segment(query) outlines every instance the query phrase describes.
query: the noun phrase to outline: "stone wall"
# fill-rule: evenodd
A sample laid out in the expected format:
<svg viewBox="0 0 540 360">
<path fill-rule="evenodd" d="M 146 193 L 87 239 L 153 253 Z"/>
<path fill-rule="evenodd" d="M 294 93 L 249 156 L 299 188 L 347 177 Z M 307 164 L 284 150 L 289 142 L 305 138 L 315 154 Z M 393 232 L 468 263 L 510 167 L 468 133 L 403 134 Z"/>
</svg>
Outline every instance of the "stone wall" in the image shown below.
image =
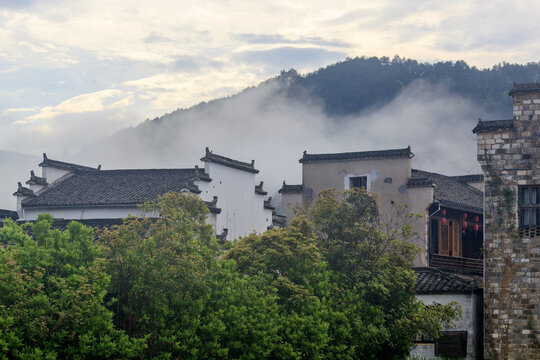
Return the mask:
<svg viewBox="0 0 540 360">
<path fill-rule="evenodd" d="M 478 144 L 478 159 L 482 165 L 485 173 L 485 205 L 484 274 L 485 278 L 484 309 L 485 318 L 484 325 L 484 355 L 486 359 L 540 359 L 540 237 L 536 231 L 525 231 L 519 228 L 519 185 L 540 185 L 540 91 L 514 95 L 514 121 L 510 120 L 500 126 L 482 126 L 481 122 L 476 129 Z"/>
</svg>

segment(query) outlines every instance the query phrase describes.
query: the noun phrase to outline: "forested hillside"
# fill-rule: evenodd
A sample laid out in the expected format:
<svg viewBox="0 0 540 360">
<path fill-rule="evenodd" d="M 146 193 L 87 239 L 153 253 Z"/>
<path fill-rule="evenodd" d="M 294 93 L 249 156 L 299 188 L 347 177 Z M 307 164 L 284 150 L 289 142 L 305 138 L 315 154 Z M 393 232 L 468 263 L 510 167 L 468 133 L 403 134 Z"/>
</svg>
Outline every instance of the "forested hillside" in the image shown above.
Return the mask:
<svg viewBox="0 0 540 360">
<path fill-rule="evenodd" d="M 364 57 L 351 59 L 325 67 L 304 76 L 298 75 L 293 69 L 280 75 L 291 80 L 288 94 L 292 97 L 304 96 L 306 92 L 322 101 L 328 115 L 347 115 L 356 114 L 366 109 L 388 103 L 402 90 L 414 80 L 421 79 L 434 83 L 446 85 L 451 92 L 458 93 L 484 108 L 486 112 L 503 116 L 510 114 L 511 102 L 508 92 L 514 82 L 540 82 L 540 62 L 523 65 L 505 63 L 494 66 L 490 69 L 480 69 L 470 66 L 463 61 L 452 62 L 420 63 L 416 60 L 401 58 L 397 56 L 392 59 L 385 57 L 380 58 L 374 57 L 368 58 Z"/>
<path fill-rule="evenodd" d="M 503 64 L 482 70 L 468 65 L 464 62 L 442 62 L 431 64 L 403 58 L 370 58 L 362 57 L 343 61 L 307 74 L 300 74 L 293 70 L 286 71 L 255 86 L 228 97 L 201 103 L 188 109 L 180 109 L 124 130 L 83 149 L 74 161 L 84 163 L 100 163 L 106 168 L 177 167 L 193 166 L 207 146 L 218 153 L 244 161 L 256 160 L 257 168 L 261 170 L 261 178 L 272 192 L 285 180 L 292 183 L 300 181 L 298 160 L 304 150 L 312 153 L 375 150 L 411 146 L 415 155 L 415 167 L 446 174 L 467 174 L 481 171 L 476 160 L 476 140 L 471 132 L 479 118 L 487 119 L 508 118 L 512 117 L 511 100 L 508 94 L 513 82 L 540 82 L 540 63 L 518 64 Z"/>
</svg>

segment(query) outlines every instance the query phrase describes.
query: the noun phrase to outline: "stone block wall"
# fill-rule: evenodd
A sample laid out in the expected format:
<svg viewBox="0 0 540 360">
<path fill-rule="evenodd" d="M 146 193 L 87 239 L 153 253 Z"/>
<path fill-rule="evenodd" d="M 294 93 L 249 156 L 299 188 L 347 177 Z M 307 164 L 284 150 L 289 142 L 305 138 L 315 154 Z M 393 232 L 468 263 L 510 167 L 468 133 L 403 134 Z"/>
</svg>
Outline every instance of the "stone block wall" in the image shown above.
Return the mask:
<svg viewBox="0 0 540 360">
<path fill-rule="evenodd" d="M 519 185 L 540 185 L 540 92 L 514 95 L 514 121 L 509 120 L 502 126 L 486 126 L 482 128 L 481 123 L 476 129 L 478 145 L 478 159 L 483 167 L 485 175 L 485 202 L 484 275 L 485 279 L 484 308 L 484 355 L 486 359 L 540 359 L 540 231 L 525 231 L 519 227 Z"/>
</svg>

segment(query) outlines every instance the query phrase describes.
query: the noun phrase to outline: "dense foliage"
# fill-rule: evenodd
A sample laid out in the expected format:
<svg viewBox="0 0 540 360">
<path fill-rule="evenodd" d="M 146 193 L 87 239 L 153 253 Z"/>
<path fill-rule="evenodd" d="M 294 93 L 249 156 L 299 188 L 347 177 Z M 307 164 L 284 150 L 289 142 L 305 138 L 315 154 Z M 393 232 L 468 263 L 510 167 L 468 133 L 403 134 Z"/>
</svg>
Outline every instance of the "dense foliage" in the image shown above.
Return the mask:
<svg viewBox="0 0 540 360">
<path fill-rule="evenodd" d="M 239 272 L 248 275 L 265 273 L 273 276 L 273 285 L 277 288 L 286 322 L 283 333 L 287 335 L 303 329 L 298 337 L 303 343 L 296 343 L 295 339 L 285 338 L 296 349 L 302 349 L 301 358 L 387 359 L 404 359 L 409 352 L 415 337 L 420 330 L 436 336 L 443 321 L 452 321 L 460 311 L 452 305 L 428 309 L 416 299 L 414 290 L 415 276 L 409 265 L 416 251 L 409 241 L 412 235 L 411 226 L 414 217 L 400 210 L 396 214 L 404 221 L 383 223 L 380 219 L 376 200 L 365 191 L 352 190 L 340 193 L 330 190 L 322 193 L 308 214 L 311 222 L 304 216 L 297 217 L 288 228 L 271 230 L 262 235 L 252 235 L 238 241 L 226 257 L 236 260 Z M 304 331 L 303 324 L 308 325 Z"/>
<path fill-rule="evenodd" d="M 112 320 L 113 313 L 104 306 L 103 300 L 109 284 L 109 277 L 104 271 L 104 263 L 98 248 L 92 244 L 93 231 L 73 221 L 65 231 L 51 230 L 52 219 L 51 215 L 41 215 L 31 227 L 31 237 L 22 228 L 9 219 L 0 230 L 0 359 L 37 359 L 130 358 L 138 356 L 145 346 L 143 341 L 131 338 L 121 331 L 115 329 Z"/>
<path fill-rule="evenodd" d="M 328 359 L 401 359 L 408 353 L 414 337 L 419 331 L 436 334 L 444 321 L 452 321 L 459 311 L 452 306 L 426 307 L 414 297 L 414 274 L 408 266 L 415 250 L 407 241 L 411 235 L 406 219 L 398 228 L 380 223 L 376 201 L 366 192 L 354 191 L 342 193 L 324 192 L 308 216 L 298 216 L 289 227 L 270 230 L 260 235 L 252 234 L 235 242 L 229 250 L 223 250 L 215 238 L 212 227 L 206 223 L 207 207 L 197 196 L 170 193 L 144 207 L 149 217 L 127 219 L 123 224 L 100 234 L 97 245 L 92 243 L 93 231 L 73 221 L 66 231 L 51 230 L 52 217 L 44 215 L 26 230 L 10 221 L 0 230 L 0 238 L 6 246 L 0 249 L 0 357 L 25 359 L 104 358 L 206 359 L 213 358 L 266 359 Z"/>
</svg>

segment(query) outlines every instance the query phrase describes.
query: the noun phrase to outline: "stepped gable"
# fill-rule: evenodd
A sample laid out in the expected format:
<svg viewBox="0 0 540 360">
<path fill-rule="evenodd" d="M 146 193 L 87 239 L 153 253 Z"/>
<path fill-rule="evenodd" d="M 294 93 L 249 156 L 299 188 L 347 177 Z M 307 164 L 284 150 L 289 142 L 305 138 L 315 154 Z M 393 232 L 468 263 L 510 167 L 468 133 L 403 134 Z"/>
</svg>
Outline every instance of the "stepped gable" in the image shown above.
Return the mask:
<svg viewBox="0 0 540 360">
<path fill-rule="evenodd" d="M 459 271 L 445 270 L 433 268 L 421 267 L 423 268 L 414 268 L 417 278 L 415 288 L 416 294 L 429 294 L 452 293 L 467 293 L 482 288 L 483 280 L 482 276 L 471 272 L 463 271 Z"/>
<path fill-rule="evenodd" d="M 23 187 L 21 182 L 18 182 L 18 188 L 16 192 L 12 194 L 15 196 L 23 196 L 34 197 L 36 196 L 34 192 L 30 189 L 25 187 Z"/>
<path fill-rule="evenodd" d="M 476 127 L 471 131 L 476 134 L 478 133 L 489 132 L 497 130 L 502 130 L 513 129 L 514 125 L 514 119 L 504 120 L 494 120 L 486 121 L 479 119 Z"/>
<path fill-rule="evenodd" d="M 410 181 L 419 183 L 423 182 L 427 184 L 431 181 L 435 185 L 434 190 L 434 200 L 445 206 L 459 210 L 470 211 L 478 213 L 483 213 L 483 193 L 479 190 L 469 185 L 458 176 L 447 176 L 436 173 L 427 172 L 420 170 L 412 169 Z"/>
<path fill-rule="evenodd" d="M 132 205 L 141 204 L 155 199 L 159 196 L 171 191 L 178 192 L 186 189 L 195 193 L 200 192 L 192 182 L 198 178 L 195 169 L 142 169 L 86 171 L 76 171 L 69 177 L 44 191 L 36 197 L 23 202 L 25 207 L 47 207 L 64 206 L 68 207 L 87 206 L 101 206 Z"/>
<path fill-rule="evenodd" d="M 49 159 L 46 154 L 47 153 L 43 153 L 43 161 L 38 165 L 41 167 L 47 166 L 52 167 L 59 168 L 67 170 L 80 170 L 78 171 L 85 170 L 100 170 L 101 166 L 100 164 L 97 168 L 95 168 L 71 163 L 55 160 Z"/>
<path fill-rule="evenodd" d="M 264 182 L 262 181 L 260 181 L 259 185 L 255 185 L 255 193 L 261 195 L 267 195 L 268 193 L 268 192 L 263 190 L 263 186 Z"/>
<path fill-rule="evenodd" d="M 296 185 L 289 185 L 284 182 L 286 181 L 283 181 L 282 187 L 277 191 L 280 193 L 302 193 L 303 189 L 303 185 L 302 184 Z"/>
<path fill-rule="evenodd" d="M 255 161 L 253 160 L 249 163 L 244 162 L 232 159 L 221 155 L 215 154 L 206 147 L 206 153 L 204 157 L 199 160 L 206 162 L 212 162 L 226 166 L 256 174 L 260 171 L 254 168 Z"/>
<path fill-rule="evenodd" d="M 35 175 L 33 170 L 32 169 L 30 178 L 27 182 L 26 180 L 26 184 L 31 185 L 39 185 L 46 186 L 48 185 L 46 179 L 42 177 L 39 177 Z"/>
<path fill-rule="evenodd" d="M 414 155 L 411 151 L 410 145 L 406 148 L 400 149 L 393 149 L 374 151 L 354 152 L 338 153 L 328 154 L 330 153 L 318 154 L 309 154 L 304 150 L 303 157 L 298 161 L 301 163 L 321 162 L 330 161 L 343 161 L 361 159 L 393 158 L 412 158 Z"/>
</svg>

